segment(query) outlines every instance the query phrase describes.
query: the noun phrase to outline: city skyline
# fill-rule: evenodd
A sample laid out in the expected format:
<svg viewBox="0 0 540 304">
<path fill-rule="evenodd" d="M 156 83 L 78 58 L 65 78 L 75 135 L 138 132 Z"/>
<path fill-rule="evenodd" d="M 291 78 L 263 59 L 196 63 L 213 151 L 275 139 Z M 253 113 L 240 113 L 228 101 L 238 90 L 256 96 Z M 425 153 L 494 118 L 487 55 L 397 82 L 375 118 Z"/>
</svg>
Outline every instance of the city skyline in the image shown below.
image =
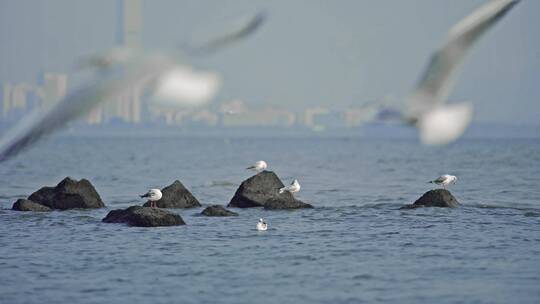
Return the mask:
<svg viewBox="0 0 540 304">
<path fill-rule="evenodd" d="M 382 9 L 390 3 L 346 2 L 334 6 L 319 2 L 293 2 L 289 4 L 279 1 L 270 3 L 238 1 L 226 7 L 222 4 L 191 2 L 152 2 L 138 1 L 143 25 L 138 24 L 141 36 L 131 35 L 129 39 L 149 49 L 170 47 L 199 33 L 209 32 L 237 16 L 263 7 L 269 14 L 269 21 L 257 35 L 240 45 L 205 59 L 194 61 L 195 66 L 209 67 L 221 73 L 225 79 L 223 90 L 209 107 L 211 111 L 232 100 L 242 100 L 253 108 L 280 107 L 296 113 L 319 106 L 339 112 L 352 108 L 359 108 L 374 101 L 383 100 L 396 104 L 402 103 L 414 85 L 426 63 L 430 52 L 440 45 L 449 26 L 485 1 L 457 2 L 453 5 L 418 0 L 412 2 L 412 9 L 401 4 L 391 3 L 403 10 L 388 20 L 390 12 Z M 39 3 L 23 1 L 3 1 L 0 5 L 3 18 L 0 38 L 11 42 L 0 52 L 0 82 L 5 83 L 32 83 L 36 76 L 45 73 L 71 74 L 70 67 L 75 57 L 118 45 L 120 39 L 118 5 L 122 2 L 98 1 L 92 3 L 63 1 Z M 463 68 L 463 74 L 451 99 L 456 101 L 469 100 L 476 105 L 475 121 L 526 124 L 535 124 L 540 111 L 533 83 L 540 71 L 536 45 L 540 44 L 530 31 L 536 21 L 530 12 L 539 4 L 526 2 L 488 33 L 473 50 Z M 290 24 L 290 17 L 303 9 L 303 22 Z M 420 29 L 418 23 L 434 23 L 431 29 Z M 24 23 L 12 18 L 25 11 Z M 77 87 L 77 80 L 69 77 L 69 88 Z M 406 37 L 396 37 L 398 24 Z M 357 11 L 360 17 L 352 18 L 348 8 Z M 94 16 L 99 12 L 99 23 L 82 13 Z M 68 38 L 81 35 L 85 38 L 74 42 Z M 372 11 L 378 18 L 367 16 L 366 11 Z M 21 37 L 35 37 L 23 43 Z M 20 54 L 14 54 L 15 46 L 20 47 Z M 392 52 L 399 44 L 401 53 Z M 320 19 L 319 24 L 314 24 L 313 19 Z M 413 20 L 415 16 L 422 20 Z"/>
</svg>

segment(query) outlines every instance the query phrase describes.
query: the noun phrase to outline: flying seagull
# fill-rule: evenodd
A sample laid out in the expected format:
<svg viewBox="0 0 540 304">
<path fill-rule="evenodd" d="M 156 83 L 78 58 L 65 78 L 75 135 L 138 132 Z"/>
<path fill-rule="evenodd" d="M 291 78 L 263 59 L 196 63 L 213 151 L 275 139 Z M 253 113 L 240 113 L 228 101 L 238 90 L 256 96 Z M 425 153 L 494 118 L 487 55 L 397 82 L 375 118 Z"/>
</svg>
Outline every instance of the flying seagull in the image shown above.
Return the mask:
<svg viewBox="0 0 540 304">
<path fill-rule="evenodd" d="M 471 121 L 473 109 L 471 103 L 445 104 L 454 85 L 457 73 L 468 51 L 479 38 L 508 12 L 520 0 L 492 0 L 477 9 L 450 29 L 446 42 L 440 49 L 433 54 L 419 84 L 408 99 L 405 110 L 401 114 L 402 118 L 408 123 L 418 128 L 421 142 L 428 145 L 440 145 L 450 143 L 461 136 Z"/>
<path fill-rule="evenodd" d="M 108 52 L 87 58 L 79 63 L 79 68 L 93 68 L 97 70 L 96 77 L 45 111 L 31 113 L 4 135 L 0 140 L 0 162 L 4 161 L 15 156 L 25 149 L 36 143 L 39 139 L 60 129 L 68 123 L 88 113 L 101 103 L 133 91 L 134 87 L 141 95 L 146 90 L 152 91 L 159 97 L 177 98 L 181 100 L 177 104 L 186 105 L 199 104 L 212 98 L 217 91 L 219 80 L 213 75 L 203 74 L 192 71 L 178 64 L 181 54 L 177 51 L 170 53 L 146 53 L 139 50 L 127 48 L 115 48 Z M 254 18 L 238 30 L 206 43 L 204 48 L 216 50 L 244 38 L 258 28 L 264 19 L 258 13 Z"/>
<path fill-rule="evenodd" d="M 442 185 L 445 190 L 447 186 L 451 184 L 455 184 L 457 181 L 457 177 L 452 175 L 445 174 L 443 175 L 442 175 L 436 179 L 428 182 L 429 183 L 435 183 L 433 184 Z"/>
</svg>

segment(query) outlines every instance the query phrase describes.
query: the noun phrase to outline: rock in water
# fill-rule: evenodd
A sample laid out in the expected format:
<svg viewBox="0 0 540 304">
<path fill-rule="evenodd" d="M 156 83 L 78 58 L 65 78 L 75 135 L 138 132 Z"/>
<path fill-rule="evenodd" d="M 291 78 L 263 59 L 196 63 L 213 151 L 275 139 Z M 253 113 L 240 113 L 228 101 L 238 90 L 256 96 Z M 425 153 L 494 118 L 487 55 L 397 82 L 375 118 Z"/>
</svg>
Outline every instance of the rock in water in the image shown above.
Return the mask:
<svg viewBox="0 0 540 304">
<path fill-rule="evenodd" d="M 48 207 L 34 202 L 26 199 L 19 199 L 12 205 L 12 210 L 23 211 L 28 211 L 45 212 L 52 211 L 52 209 Z"/>
<path fill-rule="evenodd" d="M 201 212 L 202 215 L 211 216 L 238 216 L 238 213 L 233 212 L 220 205 L 213 205 L 208 207 Z"/>
<path fill-rule="evenodd" d="M 406 205 L 399 209 L 412 209 L 422 207 L 441 207 L 454 208 L 459 206 L 459 202 L 456 199 L 448 190 L 444 189 L 438 189 L 434 190 L 431 190 L 427 192 L 421 197 L 412 204 Z"/>
<path fill-rule="evenodd" d="M 176 180 L 170 185 L 166 187 L 161 190 L 163 196 L 157 203 L 157 207 L 162 208 L 187 208 L 200 207 L 201 205 L 197 199 L 188 191 L 180 181 Z M 143 205 L 146 207 L 150 207 L 150 202 L 147 202 Z"/>
<path fill-rule="evenodd" d="M 309 208 L 313 208 L 313 206 L 295 199 L 291 193 L 287 192 L 279 194 L 279 189 L 285 186 L 275 173 L 270 171 L 263 171 L 242 182 L 227 207 L 249 208 L 252 207 L 264 207 L 267 209 L 288 209 Z"/>
<path fill-rule="evenodd" d="M 311 204 L 308 204 L 296 199 L 294 201 L 290 201 L 278 199 L 271 199 L 264 205 L 264 209 L 270 210 L 289 209 L 314 208 Z"/>
<path fill-rule="evenodd" d="M 171 212 L 163 209 L 146 207 L 136 206 L 132 206 L 126 209 L 119 209 L 110 211 L 102 221 L 106 223 L 125 223 L 130 226 L 145 227 L 170 226 L 186 225 L 180 215 Z"/>
<path fill-rule="evenodd" d="M 82 179 L 79 181 L 67 177 L 55 187 L 43 187 L 31 195 L 28 199 L 36 203 L 46 206 L 50 208 L 63 210 L 77 208 L 87 209 L 90 208 L 101 208 L 105 206 L 99 195 L 91 183 L 87 179 Z"/>
</svg>

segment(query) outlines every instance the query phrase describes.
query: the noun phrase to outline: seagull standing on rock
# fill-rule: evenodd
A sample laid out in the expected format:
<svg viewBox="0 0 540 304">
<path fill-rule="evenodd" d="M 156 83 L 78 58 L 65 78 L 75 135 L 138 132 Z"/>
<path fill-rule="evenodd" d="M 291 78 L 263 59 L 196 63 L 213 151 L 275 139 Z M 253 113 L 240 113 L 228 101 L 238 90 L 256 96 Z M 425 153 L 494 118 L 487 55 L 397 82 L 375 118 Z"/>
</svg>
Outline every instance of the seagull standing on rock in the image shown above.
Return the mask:
<svg viewBox="0 0 540 304">
<path fill-rule="evenodd" d="M 444 189 L 450 184 L 455 184 L 457 180 L 457 177 L 452 175 L 444 174 L 436 179 L 428 182 L 429 183 L 433 183 L 438 185 L 442 185 Z"/>
<path fill-rule="evenodd" d="M 139 196 L 142 198 L 148 198 L 148 199 L 150 202 L 150 206 L 151 208 L 155 208 L 157 207 L 156 202 L 160 200 L 162 197 L 162 192 L 158 189 L 150 189 L 146 194 Z"/>
<path fill-rule="evenodd" d="M 249 167 L 245 168 L 248 170 L 253 170 L 259 172 L 264 171 L 267 167 L 267 163 L 265 161 L 261 160 L 259 161 L 258 161 L 253 165 Z"/>
<path fill-rule="evenodd" d="M 293 179 L 295 180 L 288 186 L 282 187 L 279 191 L 280 194 L 285 192 L 286 191 L 291 193 L 295 193 L 300 191 L 301 187 L 297 179 Z"/>
<path fill-rule="evenodd" d="M 258 224 L 257 222 L 256 229 L 259 231 L 266 231 L 268 227 L 267 223 L 261 218 L 260 217 Z"/>
</svg>

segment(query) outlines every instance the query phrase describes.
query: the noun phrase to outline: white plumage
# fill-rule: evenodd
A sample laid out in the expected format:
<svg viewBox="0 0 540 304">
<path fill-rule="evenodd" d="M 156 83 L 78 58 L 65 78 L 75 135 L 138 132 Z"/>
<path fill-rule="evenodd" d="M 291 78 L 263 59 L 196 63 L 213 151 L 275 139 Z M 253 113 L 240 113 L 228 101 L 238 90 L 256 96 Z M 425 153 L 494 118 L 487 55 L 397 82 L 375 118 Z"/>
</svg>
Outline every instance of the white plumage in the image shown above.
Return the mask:
<svg viewBox="0 0 540 304">
<path fill-rule="evenodd" d="M 455 184 L 457 181 L 457 177 L 452 175 L 447 174 L 443 174 L 445 175 L 442 175 L 436 179 L 429 182 L 430 183 L 434 183 L 438 185 L 442 185 L 445 190 L 447 186 L 451 184 Z"/>
<path fill-rule="evenodd" d="M 250 170 L 254 170 L 255 171 L 260 172 L 266 169 L 267 167 L 267 163 L 265 161 L 261 160 L 256 162 L 255 163 L 255 164 L 246 168 L 246 169 Z"/>
<path fill-rule="evenodd" d="M 456 75 L 468 51 L 479 38 L 511 9 L 520 0 L 492 0 L 477 9 L 450 29 L 446 43 L 436 52 L 432 56 L 428 66 L 420 82 L 408 100 L 404 119 L 418 128 L 420 135 L 421 142 L 430 145 L 437 145 L 446 144 L 455 140 L 463 134 L 472 119 L 472 105 L 468 103 L 462 103 L 450 105 L 445 105 L 452 88 L 454 87 Z"/>
<path fill-rule="evenodd" d="M 295 180 L 288 186 L 282 187 L 279 191 L 280 194 L 285 192 L 286 191 L 291 193 L 295 193 L 300 191 L 301 187 L 297 179 L 293 179 Z"/>
<path fill-rule="evenodd" d="M 261 218 L 260 217 L 258 224 L 257 222 L 256 229 L 259 231 L 266 231 L 268 227 L 267 223 Z"/>
<path fill-rule="evenodd" d="M 156 205 L 156 202 L 160 200 L 162 197 L 162 192 L 158 189 L 150 189 L 148 192 L 143 195 L 141 195 L 141 198 L 147 198 L 150 202 L 152 208 L 158 207 Z"/>
</svg>

